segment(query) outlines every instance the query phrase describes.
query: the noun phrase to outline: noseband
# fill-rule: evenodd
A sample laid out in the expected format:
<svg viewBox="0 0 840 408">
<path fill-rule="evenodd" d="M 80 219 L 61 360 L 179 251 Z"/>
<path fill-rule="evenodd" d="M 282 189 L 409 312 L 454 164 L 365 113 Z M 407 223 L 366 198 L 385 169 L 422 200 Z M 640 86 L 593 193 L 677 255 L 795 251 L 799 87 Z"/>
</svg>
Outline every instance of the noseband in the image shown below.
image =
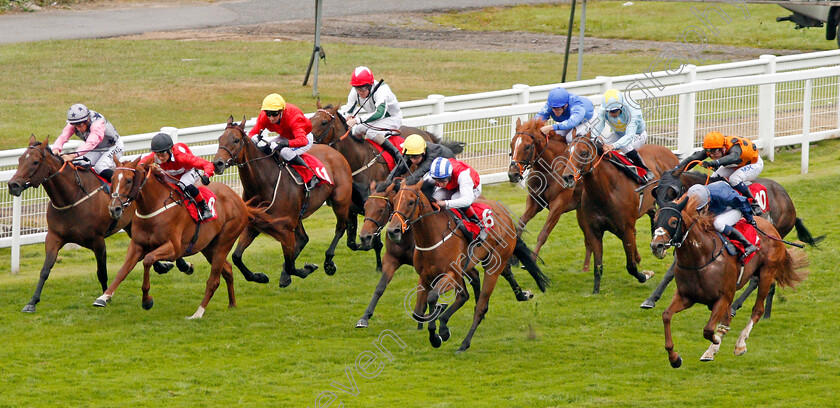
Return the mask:
<svg viewBox="0 0 840 408">
<path fill-rule="evenodd" d="M 324 113 L 330 117 L 329 126 L 313 140 L 316 143 L 321 144 L 325 138 L 329 135 L 334 127 L 336 116 L 328 111 L 323 109 L 319 109 L 316 113 Z M 333 140 L 327 145 L 331 146 L 337 142 L 337 140 Z"/>
<path fill-rule="evenodd" d="M 548 143 L 548 136 L 544 135 L 546 139 L 545 145 L 537 155 L 536 151 L 537 139 L 534 133 L 527 132 L 523 132 L 517 131 L 514 135 L 526 135 L 532 137 L 532 144 L 531 146 L 535 147 L 531 151 L 529 158 L 521 161 L 511 160 L 511 165 L 516 165 L 520 175 L 533 166 L 535 161 L 537 157 L 541 157 L 547 147 Z"/>
<path fill-rule="evenodd" d="M 380 235 L 381 231 L 387 223 L 393 211 L 392 205 L 390 199 L 384 196 L 376 195 L 371 195 L 367 198 L 369 199 L 373 198 L 378 199 L 383 199 L 386 203 L 385 220 L 381 223 L 377 220 L 373 218 L 367 217 L 364 218 L 364 221 L 370 221 L 375 224 L 377 228 L 372 235 L 376 236 Z"/>
</svg>

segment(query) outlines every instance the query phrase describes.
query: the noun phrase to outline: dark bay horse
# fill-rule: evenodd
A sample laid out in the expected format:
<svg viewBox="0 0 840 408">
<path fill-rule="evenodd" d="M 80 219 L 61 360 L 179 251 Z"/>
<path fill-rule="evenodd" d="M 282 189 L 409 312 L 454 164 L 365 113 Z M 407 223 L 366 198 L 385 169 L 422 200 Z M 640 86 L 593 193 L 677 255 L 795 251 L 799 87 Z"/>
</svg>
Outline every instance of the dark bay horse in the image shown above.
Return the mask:
<svg viewBox="0 0 840 408">
<path fill-rule="evenodd" d="M 636 245 L 636 220 L 646 213 L 652 217 L 654 200 L 649 187 L 643 189 L 640 194 L 635 191 L 638 185 L 615 166 L 609 163 L 603 163 L 604 154 L 601 143 L 586 137 L 575 137 L 568 147 L 568 160 L 562 171 L 562 179 L 568 188 L 574 188 L 578 182 L 582 183 L 584 188 L 577 214 L 578 223 L 584 234 L 585 247 L 594 254 L 594 284 L 593 293 L 597 294 L 600 290 L 600 281 L 603 271 L 602 257 L 603 253 L 603 235 L 607 230 L 617 236 L 622 242 L 626 258 L 626 268 L 629 274 L 643 283 L 653 275 L 652 271 L 638 272 L 637 265 L 641 260 Z M 678 158 L 668 149 L 658 145 L 646 145 L 637 150 L 655 177 L 678 164 Z"/>
<path fill-rule="evenodd" d="M 282 225 L 277 225 L 268 230 L 261 230 L 257 224 L 249 225 L 243 233 L 232 256 L 233 263 L 240 269 L 247 280 L 263 283 L 269 282 L 266 275 L 252 273 L 242 262 L 242 253 L 262 231 L 268 233 L 281 242 L 285 261 L 281 274 L 279 285 L 285 287 L 291 284 L 291 275 L 304 278 L 317 269 L 316 265 L 306 264 L 300 269 L 295 267 L 296 258 L 309 240 L 301 221 L 311 215 L 328 201 L 336 218 L 335 235 L 325 255 L 324 267 L 326 275 L 332 275 L 337 271 L 333 259 L 336 247 L 347 226 L 353 187 L 350 168 L 343 156 L 329 146 L 315 145 L 307 152 L 322 162 L 334 185 L 321 184 L 308 193 L 288 173 L 285 166 L 280 166 L 273 156 L 263 154 L 245 133 L 245 118 L 237 125 L 232 116 L 228 119 L 226 129 L 219 138 L 219 148 L 213 160 L 217 175 L 222 173 L 227 167 L 237 166 L 243 189 L 243 198 L 252 205 L 266 206 L 265 211 L 275 219 L 287 221 Z"/>
<path fill-rule="evenodd" d="M 152 264 L 159 260 L 171 260 L 201 252 L 211 265 L 203 300 L 195 313 L 189 318 L 201 318 L 220 282 L 220 276 L 224 277 L 228 291 L 229 307 L 236 307 L 231 266 L 226 259 L 236 240 L 248 224 L 250 213 L 259 211 L 249 209 L 238 195 L 227 185 L 215 181 L 207 187 L 216 195 L 214 212 L 218 218 L 197 224 L 187 211 L 184 196 L 179 189 L 170 183 L 176 181 L 155 165 L 140 164 L 141 156 L 133 161 L 119 163 L 112 177 L 114 190 L 109 207 L 112 217 L 120 218 L 130 203 L 136 203 L 136 216 L 132 226 L 132 238 L 127 251 L 125 262 L 107 290 L 94 302 L 94 306 L 105 307 L 118 287 L 139 261 L 143 260 L 142 307 L 148 311 L 155 303 L 149 294 L 150 286 L 149 271 Z"/>
<path fill-rule="evenodd" d="M 368 187 L 369 183 L 384 181 L 390 172 L 386 161 L 377 150 L 367 141 L 357 139 L 348 135 L 348 127 L 345 119 L 334 105 L 322 106 L 319 100 L 316 105 L 318 109 L 310 119 L 315 143 L 327 145 L 334 148 L 345 157 L 351 169 L 354 183 L 354 204 L 351 208 L 347 231 L 347 246 L 352 250 L 367 250 L 374 249 L 377 261 L 377 272 L 382 270 L 381 252 L 382 244 L 381 239 L 377 236 L 367 244 L 357 245 L 356 240 L 357 222 L 357 215 L 364 214 L 364 197 L 369 192 Z M 397 131 L 404 137 L 413 134 L 418 134 L 428 142 L 437 143 L 442 143 L 441 139 L 436 135 L 418 128 L 403 126 Z M 443 141 L 456 155 L 463 150 L 463 143 Z"/>
<path fill-rule="evenodd" d="M 732 317 L 729 312 L 736 290 L 746 284 L 752 276 L 757 276 L 759 281 L 757 298 L 749 321 L 737 340 L 734 351 L 736 356 L 746 353 L 746 341 L 752 329 L 764 312 L 764 301 L 774 281 L 783 286 L 792 287 L 806 278 L 808 261 L 804 252 L 797 249 L 788 250 L 781 241 L 781 237 L 767 220 L 757 217 L 756 221 L 759 229 L 768 235 L 759 234 L 761 248 L 742 269 L 737 258 L 723 249 L 722 239 L 715 231 L 713 226 L 714 216 L 705 212 L 697 213 L 695 199 L 685 197 L 676 202 L 666 203 L 658 213 L 655 223 L 656 231 L 650 247 L 655 256 L 663 258 L 668 247 L 675 247 L 675 274 L 677 288 L 671 303 L 662 316 L 665 335 L 665 348 L 668 353 L 671 366 L 677 369 L 682 363 L 682 358 L 675 352 L 670 327 L 673 315 L 698 303 L 708 306 L 712 312 L 703 332 L 704 337 L 712 343 L 700 361 L 712 361 L 723 337 L 728 332 Z"/>
<path fill-rule="evenodd" d="M 420 182 L 414 185 L 402 187 L 395 197 L 394 213 L 386 229 L 389 238 L 398 244 L 409 228 L 414 230 L 415 249 L 412 262 L 420 278 L 420 291 L 426 294 L 426 305 L 432 315 L 424 315 L 423 305 L 418 302 L 414 312 L 415 320 L 428 322 L 429 340 L 433 347 L 437 348 L 450 337 L 448 322 L 452 315 L 465 303 L 469 296 L 465 288 L 464 279 L 471 279 L 466 272 L 480 263 L 484 267 L 485 275 L 475 309 L 471 328 L 458 350 L 463 352 L 469 348 L 475 331 L 488 310 L 489 300 L 500 274 L 510 268 L 509 261 L 516 256 L 537 283 L 540 290 L 544 291 L 550 282 L 537 265 L 533 253 L 517 234 L 515 223 L 505 208 L 497 202 L 481 199 L 477 200 L 488 205 L 493 209 L 494 226 L 484 241 L 473 241 L 463 236 L 449 210 L 440 211 L 432 206 L 430 199 L 435 184 Z M 450 289 L 456 289 L 456 300 L 447 308 L 436 308 L 437 300 Z M 440 334 L 436 333 L 436 320 L 440 321 Z"/>
<path fill-rule="evenodd" d="M 413 229 L 408 229 L 402 236 L 401 241 L 397 243 L 386 237 L 386 252 L 383 258 L 382 273 L 371 300 L 363 315 L 356 324 L 356 328 L 366 328 L 377 304 L 398 268 L 403 265 L 413 266 L 414 251 L 415 247 Z M 360 231 L 360 237 L 362 244 L 368 243 L 378 236 L 392 215 L 394 199 L 400 188 L 402 179 L 398 178 L 391 182 L 384 182 L 377 185 L 371 184 L 370 189 L 372 193 L 365 202 L 365 220 Z M 510 269 L 506 268 L 502 275 L 510 284 L 515 296 L 518 301 L 526 301 L 532 299 L 534 294 L 527 290 L 523 291 L 516 281 Z M 467 271 L 477 301 L 480 289 L 478 272 L 474 268 Z M 417 302 L 425 306 L 426 291 L 418 293 Z M 422 323 L 418 323 L 418 329 L 422 329 Z"/>
<path fill-rule="evenodd" d="M 112 220 L 107 208 L 110 197 L 93 172 L 65 162 L 50 150 L 48 138 L 41 142 L 37 141 L 35 136 L 31 135 L 28 147 L 19 159 L 19 167 L 8 183 L 9 193 L 14 196 L 20 196 L 26 188 L 43 186 L 51 201 L 46 213 L 48 230 L 45 240 L 45 258 L 34 294 L 22 311 L 31 313 L 35 312 L 45 283 L 57 258 L 58 251 L 67 243 L 74 243 L 93 251 L 97 261 L 97 276 L 103 291 L 107 288 L 107 259 L 105 238 L 124 228 L 130 233 L 130 223 L 134 217 L 133 207 L 117 220 Z M 157 263 L 154 269 L 163 274 L 172 268 L 172 264 Z M 179 270 L 188 271 L 193 267 L 182 260 L 178 260 Z"/>
<path fill-rule="evenodd" d="M 799 240 L 815 248 L 826 236 L 814 237 L 797 215 L 793 202 L 784 187 L 774 180 L 763 178 L 759 178 L 754 181 L 765 186 L 767 192 L 766 201 L 769 207 L 769 211 L 765 211 L 762 216 L 772 224 L 781 237 L 785 237 L 791 230 L 795 229 Z M 659 207 L 682 196 L 690 186 L 697 184 L 706 184 L 724 179 L 716 177 L 710 180 L 707 175 L 697 172 L 686 172 L 679 169 L 674 171 L 667 171 L 662 174 L 657 186 L 653 188 L 653 194 Z M 653 308 L 667 286 L 673 278 L 673 271 L 670 267 L 662 281 L 641 307 L 646 309 Z M 731 312 L 734 317 L 737 309 L 741 307 L 746 299 L 758 286 L 758 279 L 752 279 L 742 295 L 733 303 Z M 775 288 L 773 284 L 767 298 L 766 313 L 765 318 L 769 318 Z"/>
<path fill-rule="evenodd" d="M 523 173 L 530 169 L 526 182 L 528 193 L 526 208 L 519 220 L 520 231 L 539 212 L 545 208 L 549 211 L 546 221 L 539 234 L 534 252 L 537 256 L 562 214 L 578 208 L 583 190 L 583 184 L 578 184 L 573 188 L 566 188 L 560 177 L 562 173 L 567 145 L 564 139 L 542 134 L 539 130 L 546 122 L 539 119 L 531 119 L 523 123 L 517 118 L 516 132 L 511 142 L 511 162 L 508 173 L 510 182 L 517 183 L 524 177 Z M 587 248 L 583 270 L 587 272 L 589 263 L 589 248 Z"/>
</svg>

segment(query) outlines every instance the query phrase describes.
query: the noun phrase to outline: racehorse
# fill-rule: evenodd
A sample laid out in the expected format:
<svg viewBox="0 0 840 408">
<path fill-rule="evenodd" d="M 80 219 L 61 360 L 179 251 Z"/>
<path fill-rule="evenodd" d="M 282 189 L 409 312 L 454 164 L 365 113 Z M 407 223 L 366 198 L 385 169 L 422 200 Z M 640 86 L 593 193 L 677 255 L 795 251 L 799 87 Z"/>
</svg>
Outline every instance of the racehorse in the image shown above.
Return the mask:
<svg viewBox="0 0 840 408">
<path fill-rule="evenodd" d="M 524 177 L 523 173 L 527 170 L 531 170 L 527 178 L 528 194 L 525 211 L 520 218 L 518 226 L 520 230 L 542 209 L 547 208 L 549 212 L 545 223 L 539 234 L 534 252 L 537 256 L 562 214 L 578 208 L 583 190 L 582 184 L 578 184 L 573 188 L 566 188 L 560 178 L 567 148 L 564 138 L 550 138 L 554 135 L 544 135 L 539 131 L 546 121 L 535 118 L 522 123 L 518 118 L 516 124 L 516 132 L 511 142 L 511 162 L 508 173 L 510 183 L 518 183 Z M 587 247 L 583 270 L 588 271 L 590 253 Z"/>
<path fill-rule="evenodd" d="M 826 236 L 814 237 L 805 226 L 803 221 L 798 217 L 792 200 L 784 188 L 774 180 L 759 178 L 753 181 L 762 185 L 767 189 L 764 201 L 770 209 L 761 215 L 772 224 L 781 237 L 785 237 L 789 232 L 795 228 L 799 240 L 814 247 Z M 716 177 L 711 179 L 704 174 L 697 172 L 686 172 L 681 169 L 667 171 L 662 174 L 657 186 L 652 191 L 657 204 L 660 208 L 666 203 L 674 200 L 683 195 L 690 186 L 697 184 L 707 184 L 724 179 Z M 668 271 L 650 297 L 643 302 L 642 308 L 653 308 L 667 286 L 674 277 L 672 267 Z M 757 279 L 752 279 L 743 293 L 733 304 L 731 311 L 733 317 L 737 311 L 743 304 L 746 299 L 757 287 L 758 283 Z M 764 318 L 769 318 L 775 288 L 773 284 L 768 295 Z"/>
<path fill-rule="evenodd" d="M 399 190 L 402 179 L 398 178 L 392 182 L 372 183 L 369 190 L 374 193 L 369 195 L 365 203 L 364 222 L 360 231 L 360 238 L 363 245 L 367 244 L 380 235 L 381 231 L 392 215 L 394 199 Z M 356 328 L 366 328 L 377 304 L 398 268 L 403 265 L 413 266 L 413 259 L 415 247 L 413 230 L 409 229 L 403 235 L 401 241 L 397 243 L 386 237 L 386 252 L 383 258 L 382 273 L 372 298 L 364 314 L 356 324 Z M 518 301 L 526 301 L 533 298 L 533 293 L 527 290 L 523 291 L 516 281 L 510 269 L 506 268 L 502 274 L 509 282 Z M 480 289 L 478 272 L 474 269 L 467 271 L 477 301 Z M 417 299 L 418 303 L 425 305 L 426 292 L 419 292 Z M 418 330 L 422 328 L 422 322 L 418 322 Z"/>
<path fill-rule="evenodd" d="M 572 140 L 568 149 L 568 159 L 561 176 L 567 188 L 574 188 L 579 180 L 584 188 L 577 214 L 578 223 L 583 232 L 587 250 L 592 251 L 594 258 L 594 295 L 600 292 L 600 281 L 603 271 L 602 259 L 603 251 L 603 235 L 606 230 L 617 236 L 622 242 L 626 258 L 626 268 L 629 274 L 643 284 L 653 275 L 652 271 L 639 272 L 636 265 L 641 259 L 636 246 L 635 221 L 646 213 L 652 216 L 654 200 L 649 187 L 644 188 L 640 194 L 635 191 L 637 184 L 613 165 L 601 164 L 604 154 L 601 142 L 579 136 Z M 646 145 L 637 150 L 655 177 L 678 164 L 678 159 L 668 148 L 655 145 Z"/>
<path fill-rule="evenodd" d="M 336 247 L 346 228 L 352 197 L 352 181 L 350 168 L 343 156 L 329 146 L 315 145 L 307 152 L 320 160 L 333 184 L 322 183 L 308 192 L 291 177 L 278 163 L 273 155 L 264 155 L 245 133 L 245 118 L 237 125 L 231 115 L 227 122 L 227 127 L 219 138 L 219 148 L 213 160 L 216 173 L 221 175 L 227 167 L 237 166 L 243 189 L 243 198 L 248 202 L 254 201 L 267 207 L 265 211 L 276 219 L 288 221 L 283 225 L 275 225 L 272 230 L 263 230 L 281 242 L 285 261 L 278 286 L 285 287 L 291 284 L 291 275 L 304 278 L 317 269 L 317 265 L 306 264 L 300 270 L 294 266 L 296 258 L 309 240 L 301 221 L 311 215 L 328 200 L 336 217 L 335 235 L 325 255 L 324 267 L 327 275 L 332 275 L 337 271 L 333 259 Z M 268 283 L 267 275 L 252 273 L 242 262 L 242 253 L 262 231 L 255 223 L 247 227 L 240 238 L 231 259 L 248 281 Z"/>
<path fill-rule="evenodd" d="M 394 213 L 386 229 L 389 238 L 393 241 L 399 243 L 409 228 L 414 229 L 415 250 L 413 257 L 413 264 L 420 277 L 421 284 L 419 290 L 427 295 L 426 304 L 431 314 L 425 316 L 422 303 L 417 304 L 414 313 L 415 320 L 428 322 L 429 340 L 433 347 L 437 348 L 450 337 L 448 322 L 451 317 L 466 301 L 469 297 L 464 284 L 464 278 L 472 279 L 465 273 L 481 262 L 485 275 L 475 308 L 472 326 L 458 351 L 466 351 L 470 346 L 472 337 L 488 309 L 489 300 L 500 274 L 510 268 L 509 261 L 515 255 L 535 280 L 540 290 L 544 292 L 550 281 L 542 272 L 536 262 L 532 252 L 517 234 L 514 222 L 505 208 L 497 202 L 481 199 L 475 201 L 490 206 L 493 212 L 493 225 L 484 241 L 473 241 L 465 236 L 459 229 L 451 211 L 435 209 L 430 202 L 435 185 L 421 181 L 414 185 L 402 187 L 395 197 Z M 439 297 L 449 289 L 456 289 L 456 300 L 447 308 L 435 308 Z M 440 334 L 436 333 L 436 320 L 440 321 Z"/>
<path fill-rule="evenodd" d="M 229 307 L 236 307 L 231 266 L 226 259 L 234 243 L 249 222 L 250 213 L 263 214 L 259 211 L 248 209 L 240 197 L 228 186 L 219 182 L 210 183 L 208 187 L 217 197 L 207 200 L 217 218 L 198 223 L 188 213 L 186 196 L 173 183 L 177 181 L 155 165 L 140 164 L 141 156 L 133 161 L 119 162 L 112 177 L 114 190 L 109 208 L 112 218 L 120 218 L 132 202 L 136 203 L 136 217 L 132 226 L 132 238 L 127 251 L 125 262 L 107 290 L 94 302 L 94 306 L 105 307 L 121 283 L 142 258 L 144 269 L 142 292 L 142 307 L 148 311 L 155 304 L 149 293 L 150 287 L 149 270 L 154 261 L 171 260 L 201 252 L 211 265 L 203 300 L 195 313 L 189 318 L 201 318 L 209 302 L 220 283 L 220 275 L 224 277 L 228 291 Z"/>
<path fill-rule="evenodd" d="M 354 204 L 351 208 L 347 231 L 347 246 L 352 250 L 367 250 L 374 249 L 377 261 L 377 272 L 382 270 L 381 252 L 382 242 L 378 235 L 367 245 L 358 246 L 356 242 L 357 214 L 364 214 L 364 196 L 368 193 L 367 186 L 372 182 L 384 181 L 391 171 L 381 153 L 369 142 L 350 136 L 346 121 L 337 108 L 332 105 L 322 106 L 319 100 L 316 105 L 318 109 L 310 119 L 315 143 L 324 144 L 334 148 L 345 157 L 352 170 L 354 185 L 354 195 L 361 195 L 354 198 Z M 413 134 L 418 134 L 428 142 L 441 143 L 452 150 L 456 155 L 463 151 L 464 143 L 449 141 L 442 141 L 438 136 L 426 131 L 412 127 L 403 126 L 393 132 L 405 136 Z"/>
<path fill-rule="evenodd" d="M 676 202 L 666 203 L 659 212 L 655 221 L 656 231 L 650 245 L 654 255 L 662 259 L 668 247 L 675 247 L 675 273 L 677 288 L 671 303 L 662 316 L 665 335 L 665 348 L 668 353 L 671 366 L 677 369 L 682 363 L 682 359 L 674 349 L 670 326 L 673 315 L 698 303 L 708 306 L 712 312 L 710 318 L 703 331 L 704 337 L 712 343 L 700 361 L 712 361 L 723 337 L 728 332 L 732 317 L 729 311 L 735 292 L 754 276 L 759 278 L 758 293 L 750 320 L 736 342 L 734 355 L 743 355 L 746 351 L 746 341 L 752 329 L 764 312 L 764 301 L 774 280 L 781 286 L 792 287 L 806 278 L 808 261 L 804 252 L 798 249 L 787 250 L 781 240 L 780 235 L 767 220 L 757 217 L 756 222 L 760 231 L 760 250 L 741 268 L 735 255 L 731 255 L 723 249 L 723 239 L 713 228 L 714 216 L 707 213 L 698 213 L 695 199 L 685 197 Z"/>
<path fill-rule="evenodd" d="M 48 137 L 41 143 L 32 134 L 28 147 L 20 157 L 18 169 L 8 183 L 9 193 L 14 196 L 20 196 L 25 189 L 42 185 L 51 200 L 46 212 L 48 231 L 45 240 L 45 258 L 34 294 L 22 311 L 34 313 L 39 302 L 44 285 L 56 261 L 58 252 L 66 243 L 74 243 L 93 251 L 97 261 L 97 276 L 103 291 L 107 288 L 107 259 L 105 238 L 124 228 L 130 234 L 130 224 L 134 217 L 134 207 L 118 220 L 112 220 L 107 209 L 109 195 L 105 187 L 91 170 L 82 168 L 63 160 L 49 149 Z M 159 273 L 166 273 L 172 268 L 172 264 L 156 263 L 155 270 Z M 178 265 L 180 270 L 191 273 L 192 266 L 179 258 Z"/>
</svg>

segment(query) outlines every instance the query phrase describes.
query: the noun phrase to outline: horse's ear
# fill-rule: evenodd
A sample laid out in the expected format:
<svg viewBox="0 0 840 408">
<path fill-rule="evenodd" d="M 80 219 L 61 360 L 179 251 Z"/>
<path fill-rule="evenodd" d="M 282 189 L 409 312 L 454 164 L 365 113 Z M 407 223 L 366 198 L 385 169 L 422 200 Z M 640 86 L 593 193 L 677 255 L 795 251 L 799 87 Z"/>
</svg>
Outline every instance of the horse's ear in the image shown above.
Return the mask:
<svg viewBox="0 0 840 408">
<path fill-rule="evenodd" d="M 689 202 L 689 201 L 693 201 L 687 194 L 682 196 L 682 201 L 677 203 L 677 207 L 676 207 L 679 211 L 683 211 L 686 207 Z"/>
<path fill-rule="evenodd" d="M 322 104 L 321 106 L 320 98 L 317 98 L 316 102 L 316 106 L 318 110 L 322 109 Z"/>
<path fill-rule="evenodd" d="M 47 147 L 49 146 L 49 136 L 46 136 L 43 142 L 44 146 Z"/>
<path fill-rule="evenodd" d="M 32 146 L 38 143 L 36 136 L 33 134 L 32 133 L 29 142 L 29 146 Z"/>
<path fill-rule="evenodd" d="M 238 126 L 244 130 L 244 129 L 247 119 L 245 115 L 243 115 L 243 119 L 242 121 Z"/>
<path fill-rule="evenodd" d="M 676 169 L 671 172 L 671 174 L 675 177 L 680 177 L 680 175 L 684 172 L 684 168 L 679 166 Z"/>
<path fill-rule="evenodd" d="M 516 125 L 517 128 L 521 126 L 521 118 L 517 118 Z"/>
<path fill-rule="evenodd" d="M 227 125 L 231 125 L 233 123 L 234 119 L 235 118 L 231 115 L 230 115 L 227 121 Z"/>
<path fill-rule="evenodd" d="M 131 166 L 136 168 L 141 160 L 143 156 L 141 155 L 134 160 L 129 164 L 133 165 Z"/>
</svg>

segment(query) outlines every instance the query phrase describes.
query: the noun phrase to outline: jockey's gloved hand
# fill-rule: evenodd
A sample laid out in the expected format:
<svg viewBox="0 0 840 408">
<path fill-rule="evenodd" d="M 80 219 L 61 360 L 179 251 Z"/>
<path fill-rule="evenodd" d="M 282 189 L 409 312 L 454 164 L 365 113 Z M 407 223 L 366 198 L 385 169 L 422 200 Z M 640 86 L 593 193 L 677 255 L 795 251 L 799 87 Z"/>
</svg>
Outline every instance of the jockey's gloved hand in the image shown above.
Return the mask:
<svg viewBox="0 0 840 408">
<path fill-rule="evenodd" d="M 257 147 L 263 154 L 268 155 L 272 154 L 272 149 L 270 145 L 266 143 L 261 144 L 257 145 Z"/>
<path fill-rule="evenodd" d="M 210 180 L 208 176 L 206 174 L 202 174 L 200 177 L 202 182 L 204 185 L 208 185 L 210 184 Z"/>
<path fill-rule="evenodd" d="M 289 140 L 281 137 L 282 138 L 278 138 L 278 140 L 272 143 L 271 144 L 272 148 L 272 152 L 282 148 L 289 147 Z"/>
<path fill-rule="evenodd" d="M 755 219 L 753 218 L 748 221 L 752 226 L 753 226 L 757 228 L 757 224 Z"/>
<path fill-rule="evenodd" d="M 718 160 L 713 160 L 711 161 L 705 161 L 701 163 L 701 167 L 702 166 L 709 169 L 716 169 L 721 166 Z"/>
</svg>

